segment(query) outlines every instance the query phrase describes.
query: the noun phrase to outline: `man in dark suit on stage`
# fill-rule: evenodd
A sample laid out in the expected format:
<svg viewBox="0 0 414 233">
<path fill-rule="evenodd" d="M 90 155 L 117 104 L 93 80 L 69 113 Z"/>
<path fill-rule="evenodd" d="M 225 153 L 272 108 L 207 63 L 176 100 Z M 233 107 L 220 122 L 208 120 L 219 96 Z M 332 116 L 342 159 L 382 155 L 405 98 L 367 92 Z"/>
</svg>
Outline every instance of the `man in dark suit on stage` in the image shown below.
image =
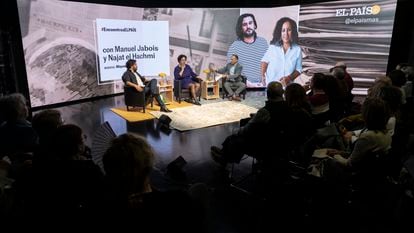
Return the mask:
<svg viewBox="0 0 414 233">
<path fill-rule="evenodd" d="M 144 91 L 145 93 L 146 98 L 151 99 L 149 98 L 155 97 L 156 100 L 161 107 L 160 110 L 162 112 L 172 112 L 172 111 L 168 109 L 163 101 L 161 100 L 160 95 L 158 92 L 157 84 L 157 80 L 155 79 L 151 79 L 150 81 L 146 81 L 144 77 L 140 75 L 137 71 L 137 64 L 136 60 L 131 59 L 127 61 L 126 66 L 127 69 L 122 76 L 122 79 L 125 85 L 132 87 L 133 87 L 139 92 L 140 92 Z"/>
</svg>

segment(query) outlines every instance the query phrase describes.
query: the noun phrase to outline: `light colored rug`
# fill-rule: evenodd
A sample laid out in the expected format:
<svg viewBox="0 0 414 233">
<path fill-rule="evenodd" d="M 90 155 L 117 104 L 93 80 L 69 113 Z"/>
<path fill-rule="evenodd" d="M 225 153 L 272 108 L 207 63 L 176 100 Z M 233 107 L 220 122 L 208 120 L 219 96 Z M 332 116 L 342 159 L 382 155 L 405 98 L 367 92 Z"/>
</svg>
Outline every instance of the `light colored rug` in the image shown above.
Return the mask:
<svg viewBox="0 0 414 233">
<path fill-rule="evenodd" d="M 223 101 L 223 102 L 204 104 L 201 106 L 193 106 L 178 108 L 174 109 L 172 113 L 167 113 L 156 111 L 149 112 L 157 118 L 164 114 L 169 116 L 172 120 L 170 126 L 178 130 L 183 131 L 190 130 L 207 127 L 211 126 L 239 121 L 241 119 L 249 117 L 251 113 L 256 113 L 258 109 L 248 106 L 239 102 L 231 101 Z"/>
</svg>

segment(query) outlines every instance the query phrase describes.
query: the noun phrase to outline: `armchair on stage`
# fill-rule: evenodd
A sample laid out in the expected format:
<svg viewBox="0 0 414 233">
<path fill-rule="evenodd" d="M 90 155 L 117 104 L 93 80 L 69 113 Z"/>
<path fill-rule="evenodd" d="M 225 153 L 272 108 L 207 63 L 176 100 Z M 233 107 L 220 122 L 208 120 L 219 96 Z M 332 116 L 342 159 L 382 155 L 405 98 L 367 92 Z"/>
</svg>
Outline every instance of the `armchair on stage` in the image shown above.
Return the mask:
<svg viewBox="0 0 414 233">
<path fill-rule="evenodd" d="M 129 107 L 140 107 L 143 109 L 143 113 L 145 113 L 145 109 L 147 104 L 151 101 L 151 107 L 153 106 L 153 102 L 151 98 L 146 98 L 145 93 L 144 91 L 140 92 L 136 90 L 136 89 L 132 87 L 124 86 L 124 92 L 125 104 L 128 112 L 130 110 Z"/>
<path fill-rule="evenodd" d="M 224 99 L 228 97 L 228 92 L 227 92 L 225 87 L 224 86 L 224 85 L 227 80 L 227 78 L 222 78 L 222 98 Z M 240 97 L 244 98 L 242 99 L 244 100 L 246 96 L 247 91 L 246 88 L 240 93 Z M 240 75 L 241 78 L 243 83 L 247 85 L 247 80 L 246 76 L 242 75 Z"/>
<path fill-rule="evenodd" d="M 191 94 L 188 88 L 182 88 L 182 81 L 180 80 L 174 80 L 174 96 L 176 100 L 180 103 L 182 98 L 191 98 Z M 201 88 L 200 91 L 197 93 L 196 94 L 198 98 L 198 101 L 202 100 L 201 99 Z"/>
</svg>

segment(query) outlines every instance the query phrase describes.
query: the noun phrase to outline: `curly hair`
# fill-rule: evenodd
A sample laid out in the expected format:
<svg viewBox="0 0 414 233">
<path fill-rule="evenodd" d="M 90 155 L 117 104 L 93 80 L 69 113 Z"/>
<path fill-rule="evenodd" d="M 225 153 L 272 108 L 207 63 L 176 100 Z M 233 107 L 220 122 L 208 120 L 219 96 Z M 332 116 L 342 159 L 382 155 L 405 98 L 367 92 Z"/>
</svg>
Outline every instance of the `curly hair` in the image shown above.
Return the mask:
<svg viewBox="0 0 414 233">
<path fill-rule="evenodd" d="M 182 58 L 185 58 L 187 61 L 187 56 L 183 54 L 182 54 L 178 56 L 177 58 L 178 64 Z"/>
<path fill-rule="evenodd" d="M 128 71 L 135 63 L 136 65 L 136 60 L 132 59 L 128 60 L 126 63 L 126 67 Z"/>
<path fill-rule="evenodd" d="M 273 37 L 271 41 L 270 40 L 270 44 L 277 45 L 281 46 L 283 43 L 281 39 L 282 28 L 284 23 L 287 22 L 289 22 L 292 28 L 292 43 L 294 44 L 298 44 L 298 34 L 297 25 L 295 21 L 290 18 L 286 17 L 283 17 L 277 21 L 273 34 Z"/>
</svg>

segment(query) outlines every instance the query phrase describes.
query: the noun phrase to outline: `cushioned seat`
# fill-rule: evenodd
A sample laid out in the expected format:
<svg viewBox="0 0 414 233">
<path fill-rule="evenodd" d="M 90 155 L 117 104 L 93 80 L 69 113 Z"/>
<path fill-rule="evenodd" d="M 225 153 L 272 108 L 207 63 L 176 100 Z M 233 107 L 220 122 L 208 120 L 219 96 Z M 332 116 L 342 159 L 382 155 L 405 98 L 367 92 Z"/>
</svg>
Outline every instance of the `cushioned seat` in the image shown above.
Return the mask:
<svg viewBox="0 0 414 233">
<path fill-rule="evenodd" d="M 176 100 L 180 103 L 182 98 L 190 98 L 191 94 L 188 88 L 182 88 L 182 81 L 180 80 L 174 80 L 174 96 Z M 202 100 L 201 99 L 201 88 L 200 88 L 198 93 L 196 93 L 197 97 L 198 97 L 198 101 Z"/>
<path fill-rule="evenodd" d="M 153 104 L 152 98 L 147 99 L 144 92 L 138 92 L 135 88 L 126 86 L 124 86 L 124 91 L 125 103 L 127 110 L 128 111 L 129 111 L 129 107 L 140 107 L 143 109 L 143 113 L 145 113 L 145 109 L 147 104 L 150 102 L 151 102 L 151 106 L 152 108 Z"/>
</svg>

